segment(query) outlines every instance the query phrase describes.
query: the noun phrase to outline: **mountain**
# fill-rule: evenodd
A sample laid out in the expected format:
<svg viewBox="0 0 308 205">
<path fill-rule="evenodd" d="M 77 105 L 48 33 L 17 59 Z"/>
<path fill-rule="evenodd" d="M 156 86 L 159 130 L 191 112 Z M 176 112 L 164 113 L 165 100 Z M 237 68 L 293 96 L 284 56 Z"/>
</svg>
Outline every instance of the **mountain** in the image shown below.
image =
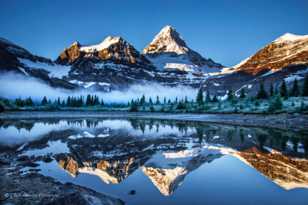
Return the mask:
<svg viewBox="0 0 308 205">
<path fill-rule="evenodd" d="M 304 36 L 286 33 L 261 49 L 257 53 L 241 62 L 241 63 L 233 67 L 238 71 L 242 71 L 246 73 L 256 75 L 260 73 L 268 71 L 275 72 L 280 70 L 290 65 L 301 65 L 303 64 L 308 65 L 308 35 L 302 35 Z"/>
<path fill-rule="evenodd" d="M 290 85 L 296 78 L 301 83 L 308 71 L 308 35 L 285 34 L 270 43 L 245 60 L 233 67 L 222 69 L 221 65 L 203 57 L 188 47 L 177 31 L 170 26 L 166 26 L 157 34 L 152 42 L 141 53 L 123 38 L 108 36 L 99 44 L 86 46 L 75 42 L 63 51 L 55 61 L 33 54 L 26 49 L 0 37 L 0 73 L 17 73 L 29 77 L 35 78 L 53 87 L 58 87 L 68 89 L 91 89 L 103 91 L 108 91 L 118 89 L 124 89 L 133 84 L 146 84 L 154 82 L 163 85 L 173 86 L 182 85 L 200 88 L 224 97 L 228 89 L 232 89 L 237 96 L 243 88 L 250 95 L 255 95 L 259 88 L 260 81 L 264 84 L 267 90 L 272 83 L 277 88 L 284 79 Z"/>
<path fill-rule="evenodd" d="M 78 176 L 80 173 L 84 173 L 93 175 L 98 176 L 101 180 L 107 184 L 118 184 L 127 178 L 132 173 L 139 168 L 140 164 L 144 163 L 144 160 L 146 160 L 146 156 L 136 156 L 132 157 L 128 156 L 117 160 L 110 159 L 106 160 L 100 159 L 93 159 L 93 158 L 89 161 L 80 161 L 79 163 L 73 158 L 79 158 L 75 156 L 73 157 L 63 154 L 59 154 L 57 157 L 58 165 L 69 173 L 74 177 Z"/>
<path fill-rule="evenodd" d="M 122 38 L 118 37 L 109 36 L 100 43 L 96 45 L 86 46 L 82 46 L 79 42 L 75 42 L 68 48 L 63 51 L 58 58 L 56 62 L 60 64 L 70 64 L 79 63 L 83 60 L 90 60 L 88 59 L 96 60 L 102 62 L 110 62 L 110 63 L 126 65 L 132 67 L 142 67 L 148 69 L 152 69 L 153 67 L 149 61 L 141 54 L 130 44 Z"/>
<path fill-rule="evenodd" d="M 144 48 L 143 52 L 152 62 L 159 70 L 177 70 L 189 72 L 204 72 L 206 73 L 211 72 L 215 72 L 219 71 L 222 66 L 221 64 L 217 63 L 210 59 L 206 59 L 199 54 L 188 47 L 185 42 L 180 36 L 180 35 L 173 27 L 169 26 L 165 26 L 155 37 L 151 43 L 145 48 Z"/>
<path fill-rule="evenodd" d="M 255 54 L 236 65 L 232 68 L 227 68 L 218 74 L 207 79 L 203 85 L 204 89 L 209 90 L 213 93 L 218 93 L 218 95 L 224 95 L 228 89 L 232 89 L 238 96 L 241 89 L 246 89 L 248 94 L 255 95 L 259 87 L 260 81 L 264 84 L 266 89 L 269 89 L 271 84 L 277 88 L 284 79 L 287 84 L 292 84 L 296 78 L 301 83 L 308 71 L 308 35 L 297 35 L 288 33 L 281 36 L 258 51 Z"/>
<path fill-rule="evenodd" d="M 184 181 L 185 177 L 205 163 L 209 163 L 214 160 L 219 158 L 223 155 L 220 153 L 215 151 L 211 152 L 205 152 L 200 148 L 194 148 L 191 150 L 185 150 L 174 152 L 168 152 L 158 153 L 151 158 L 142 168 L 143 173 L 146 175 L 163 195 L 168 196 L 172 195 L 175 191 Z"/>
<path fill-rule="evenodd" d="M 237 155 L 239 159 L 257 170 L 272 181 L 278 185 L 286 190 L 289 190 L 297 188 L 308 188 L 308 164 L 307 160 L 294 157 L 285 156 L 284 154 L 280 152 L 275 150 L 271 150 L 267 152 L 262 151 L 256 147 L 251 148 L 247 149 L 240 152 Z"/>
<path fill-rule="evenodd" d="M 48 84 L 53 87 L 59 87 L 69 89 L 74 89 L 75 87 L 74 85 L 62 79 L 62 77 L 68 73 L 69 67 L 56 64 L 50 59 L 38 56 L 31 53 L 27 50 L 3 38 L 0 38 L 0 72 L 4 73 L 8 72 L 12 73 L 16 73 L 27 76 L 36 78 Z"/>
<path fill-rule="evenodd" d="M 55 62 L 64 65 L 70 65 L 71 67 L 68 78 L 69 82 L 80 85 L 82 87 L 87 88 L 91 87 L 98 88 L 103 88 L 104 91 L 108 90 L 126 87 L 130 84 L 137 83 L 141 83 L 153 80 L 153 74 L 150 72 L 154 70 L 154 67 L 146 57 L 138 52 L 135 48 L 121 37 L 115 37 L 109 36 L 100 43 L 96 45 L 84 46 L 78 42 L 74 42 L 70 47 L 65 49 L 59 56 Z"/>
<path fill-rule="evenodd" d="M 33 77 L 53 87 L 58 87 L 68 89 L 93 89 L 103 91 L 108 91 L 116 89 L 124 89 L 133 84 L 144 84 L 152 82 L 158 83 L 169 86 L 184 85 L 199 87 L 203 79 L 201 75 L 189 75 L 188 77 L 186 72 L 158 71 L 154 66 L 144 55 L 139 53 L 135 48 L 121 37 L 113 37 L 109 36 L 99 44 L 90 46 L 82 46 L 79 42 L 75 42 L 63 51 L 55 61 L 39 56 L 35 55 L 23 48 L 5 39 L 0 39 L 0 72 L 11 72 L 20 74 L 26 77 Z"/>
</svg>

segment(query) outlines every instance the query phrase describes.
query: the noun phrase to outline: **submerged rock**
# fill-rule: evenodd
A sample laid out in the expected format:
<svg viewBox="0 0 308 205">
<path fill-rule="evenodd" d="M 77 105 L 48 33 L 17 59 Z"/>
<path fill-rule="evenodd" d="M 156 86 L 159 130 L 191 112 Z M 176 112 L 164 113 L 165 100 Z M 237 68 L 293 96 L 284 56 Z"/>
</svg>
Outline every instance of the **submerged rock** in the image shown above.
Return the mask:
<svg viewBox="0 0 308 205">
<path fill-rule="evenodd" d="M 136 190 L 131 190 L 131 192 L 130 190 L 128 194 L 131 195 L 135 195 L 136 194 Z"/>
</svg>

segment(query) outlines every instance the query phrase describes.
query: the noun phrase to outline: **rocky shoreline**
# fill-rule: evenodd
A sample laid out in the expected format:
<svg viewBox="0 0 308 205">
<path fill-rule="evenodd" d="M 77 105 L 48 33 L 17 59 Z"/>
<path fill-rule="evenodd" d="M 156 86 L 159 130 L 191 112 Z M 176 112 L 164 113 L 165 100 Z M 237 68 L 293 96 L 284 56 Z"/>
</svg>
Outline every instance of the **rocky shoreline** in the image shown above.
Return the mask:
<svg viewBox="0 0 308 205">
<path fill-rule="evenodd" d="M 203 122 L 225 124 L 244 126 L 254 127 L 258 127 L 275 128 L 288 130 L 295 131 L 308 131 L 308 115 L 304 114 L 290 114 L 286 113 L 269 115 L 267 114 L 185 114 L 155 113 L 144 113 L 140 112 L 136 113 L 130 112 L 96 112 L 92 111 L 78 112 L 80 111 L 72 112 L 68 112 L 64 111 L 60 112 L 40 112 L 42 111 L 35 112 L 22 111 L 18 112 L 5 112 L 0 114 L 0 120 L 11 119 L 11 120 L 34 119 L 44 119 L 61 118 L 65 119 L 80 118 L 131 118 L 146 119 L 169 120 L 190 121 Z"/>
<path fill-rule="evenodd" d="M 35 204 L 52 205 L 59 204 L 66 205 L 70 204 L 79 205 L 89 205 L 93 204 L 110 205 L 120 205 L 125 204 L 121 200 L 92 190 L 84 187 L 69 183 L 62 184 L 49 177 L 44 176 L 38 173 L 36 168 L 37 164 L 31 158 L 17 157 L 16 152 L 11 150 L 6 150 L 0 153 L 0 204 L 31 205 Z M 25 165 L 32 168 L 26 171 L 23 169 Z"/>
</svg>

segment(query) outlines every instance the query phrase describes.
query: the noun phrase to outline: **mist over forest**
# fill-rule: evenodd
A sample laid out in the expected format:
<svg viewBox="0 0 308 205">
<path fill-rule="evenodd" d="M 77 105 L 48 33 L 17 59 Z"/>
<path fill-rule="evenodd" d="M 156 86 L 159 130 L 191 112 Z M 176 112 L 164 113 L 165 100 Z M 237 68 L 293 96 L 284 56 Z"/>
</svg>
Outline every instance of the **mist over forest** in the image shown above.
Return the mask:
<svg viewBox="0 0 308 205">
<path fill-rule="evenodd" d="M 89 94 L 96 95 L 104 100 L 104 102 L 111 103 L 126 103 L 134 99 L 139 98 L 144 95 L 148 98 L 154 99 L 158 96 L 162 99 L 164 98 L 172 100 L 176 98 L 181 99 L 187 98 L 188 99 L 195 99 L 198 90 L 189 87 L 183 86 L 171 87 L 167 86 L 163 86 L 159 84 L 155 83 L 133 85 L 124 90 L 116 90 L 109 92 L 105 92 L 93 90 L 69 90 L 57 88 L 54 88 L 41 81 L 31 77 L 27 76 L 18 75 L 8 73 L 10 74 L 4 74 L 0 76 L 0 93 L 2 97 L 10 99 L 23 98 L 31 97 L 34 101 L 39 101 L 45 96 L 49 99 L 54 100 L 58 98 L 64 99 L 70 96 L 85 96 Z"/>
</svg>

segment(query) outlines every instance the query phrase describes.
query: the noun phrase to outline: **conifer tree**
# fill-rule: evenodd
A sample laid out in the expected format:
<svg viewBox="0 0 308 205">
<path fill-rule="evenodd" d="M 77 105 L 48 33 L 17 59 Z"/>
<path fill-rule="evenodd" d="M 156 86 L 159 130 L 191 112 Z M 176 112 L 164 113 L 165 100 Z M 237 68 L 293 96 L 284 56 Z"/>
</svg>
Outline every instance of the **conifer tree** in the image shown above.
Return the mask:
<svg viewBox="0 0 308 205">
<path fill-rule="evenodd" d="M 283 79 L 283 81 L 280 87 L 280 96 L 286 98 L 284 99 L 288 98 L 288 92 L 286 84 L 286 83 Z"/>
<path fill-rule="evenodd" d="M 196 97 L 196 101 L 199 105 L 203 104 L 204 100 L 203 97 L 204 99 L 203 94 L 203 92 L 201 88 L 198 90 L 198 92 Z"/>
<path fill-rule="evenodd" d="M 47 98 L 48 97 L 44 96 L 41 102 L 42 107 L 43 106 L 47 105 L 48 101 L 47 102 Z"/>
<path fill-rule="evenodd" d="M 86 100 L 86 106 L 91 106 L 92 104 L 92 98 L 90 94 L 88 94 Z"/>
<path fill-rule="evenodd" d="M 15 103 L 14 103 L 16 106 L 23 107 L 23 103 L 21 99 L 22 98 L 16 98 L 15 101 Z"/>
<path fill-rule="evenodd" d="M 210 92 L 208 91 L 206 92 L 206 96 L 205 100 L 206 102 L 210 102 L 211 101 Z"/>
<path fill-rule="evenodd" d="M 268 95 L 264 88 L 264 84 L 262 83 L 260 83 L 260 87 L 256 97 L 258 99 L 267 99 L 268 97 Z"/>
<path fill-rule="evenodd" d="M 57 99 L 57 104 L 56 102 L 57 106 L 61 106 L 61 101 L 59 96 Z"/>
<path fill-rule="evenodd" d="M 84 104 L 84 101 L 83 96 L 80 96 L 79 101 L 79 105 L 81 108 Z"/>
<path fill-rule="evenodd" d="M 160 103 L 159 96 L 157 96 L 156 99 L 156 105 L 159 105 Z"/>
<path fill-rule="evenodd" d="M 212 102 L 218 102 L 218 98 L 217 98 L 216 94 L 215 94 L 212 100 Z"/>
<path fill-rule="evenodd" d="M 153 105 L 153 102 L 151 96 L 149 99 L 149 104 L 152 105 Z"/>
<path fill-rule="evenodd" d="M 186 104 L 188 103 L 188 99 L 187 96 L 185 96 L 184 101 L 185 105 Z"/>
<path fill-rule="evenodd" d="M 229 101 L 233 101 L 234 99 L 234 94 L 232 89 L 229 89 L 228 91 L 228 95 L 227 100 Z"/>
<path fill-rule="evenodd" d="M 240 91 L 240 98 L 242 98 L 242 99 L 246 97 L 245 88 L 242 88 Z"/>
<path fill-rule="evenodd" d="M 139 101 L 140 105 L 144 105 L 145 103 L 145 96 L 143 94 L 141 98 L 140 99 L 140 103 Z"/>
<path fill-rule="evenodd" d="M 93 105 L 99 105 L 100 104 L 98 96 L 95 95 L 93 98 L 92 106 Z"/>
<path fill-rule="evenodd" d="M 177 105 L 176 109 L 180 109 L 181 110 L 186 109 L 186 106 L 184 102 L 182 101 L 180 101 Z"/>
<path fill-rule="evenodd" d="M 33 106 L 34 104 L 31 97 L 28 97 L 25 101 L 24 105 L 25 104 L 27 106 Z"/>
<path fill-rule="evenodd" d="M 273 97 L 275 93 L 274 90 L 273 84 L 271 82 L 270 89 L 270 96 Z"/>
<path fill-rule="evenodd" d="M 308 75 L 306 75 L 304 79 L 304 82 L 302 91 L 302 95 L 304 96 L 308 96 Z"/>
<path fill-rule="evenodd" d="M 137 112 L 138 111 L 138 107 L 137 103 L 133 100 L 132 99 L 129 110 L 131 112 Z"/>
<path fill-rule="evenodd" d="M 140 102 L 139 98 L 138 97 L 135 101 L 135 102 L 137 105 L 141 105 Z"/>
<path fill-rule="evenodd" d="M 67 97 L 66 106 L 70 107 L 71 105 L 71 97 L 69 96 Z"/>
<path fill-rule="evenodd" d="M 298 82 L 296 78 L 293 83 L 293 85 L 290 95 L 295 97 L 299 96 L 300 93 L 299 92 Z"/>
</svg>

